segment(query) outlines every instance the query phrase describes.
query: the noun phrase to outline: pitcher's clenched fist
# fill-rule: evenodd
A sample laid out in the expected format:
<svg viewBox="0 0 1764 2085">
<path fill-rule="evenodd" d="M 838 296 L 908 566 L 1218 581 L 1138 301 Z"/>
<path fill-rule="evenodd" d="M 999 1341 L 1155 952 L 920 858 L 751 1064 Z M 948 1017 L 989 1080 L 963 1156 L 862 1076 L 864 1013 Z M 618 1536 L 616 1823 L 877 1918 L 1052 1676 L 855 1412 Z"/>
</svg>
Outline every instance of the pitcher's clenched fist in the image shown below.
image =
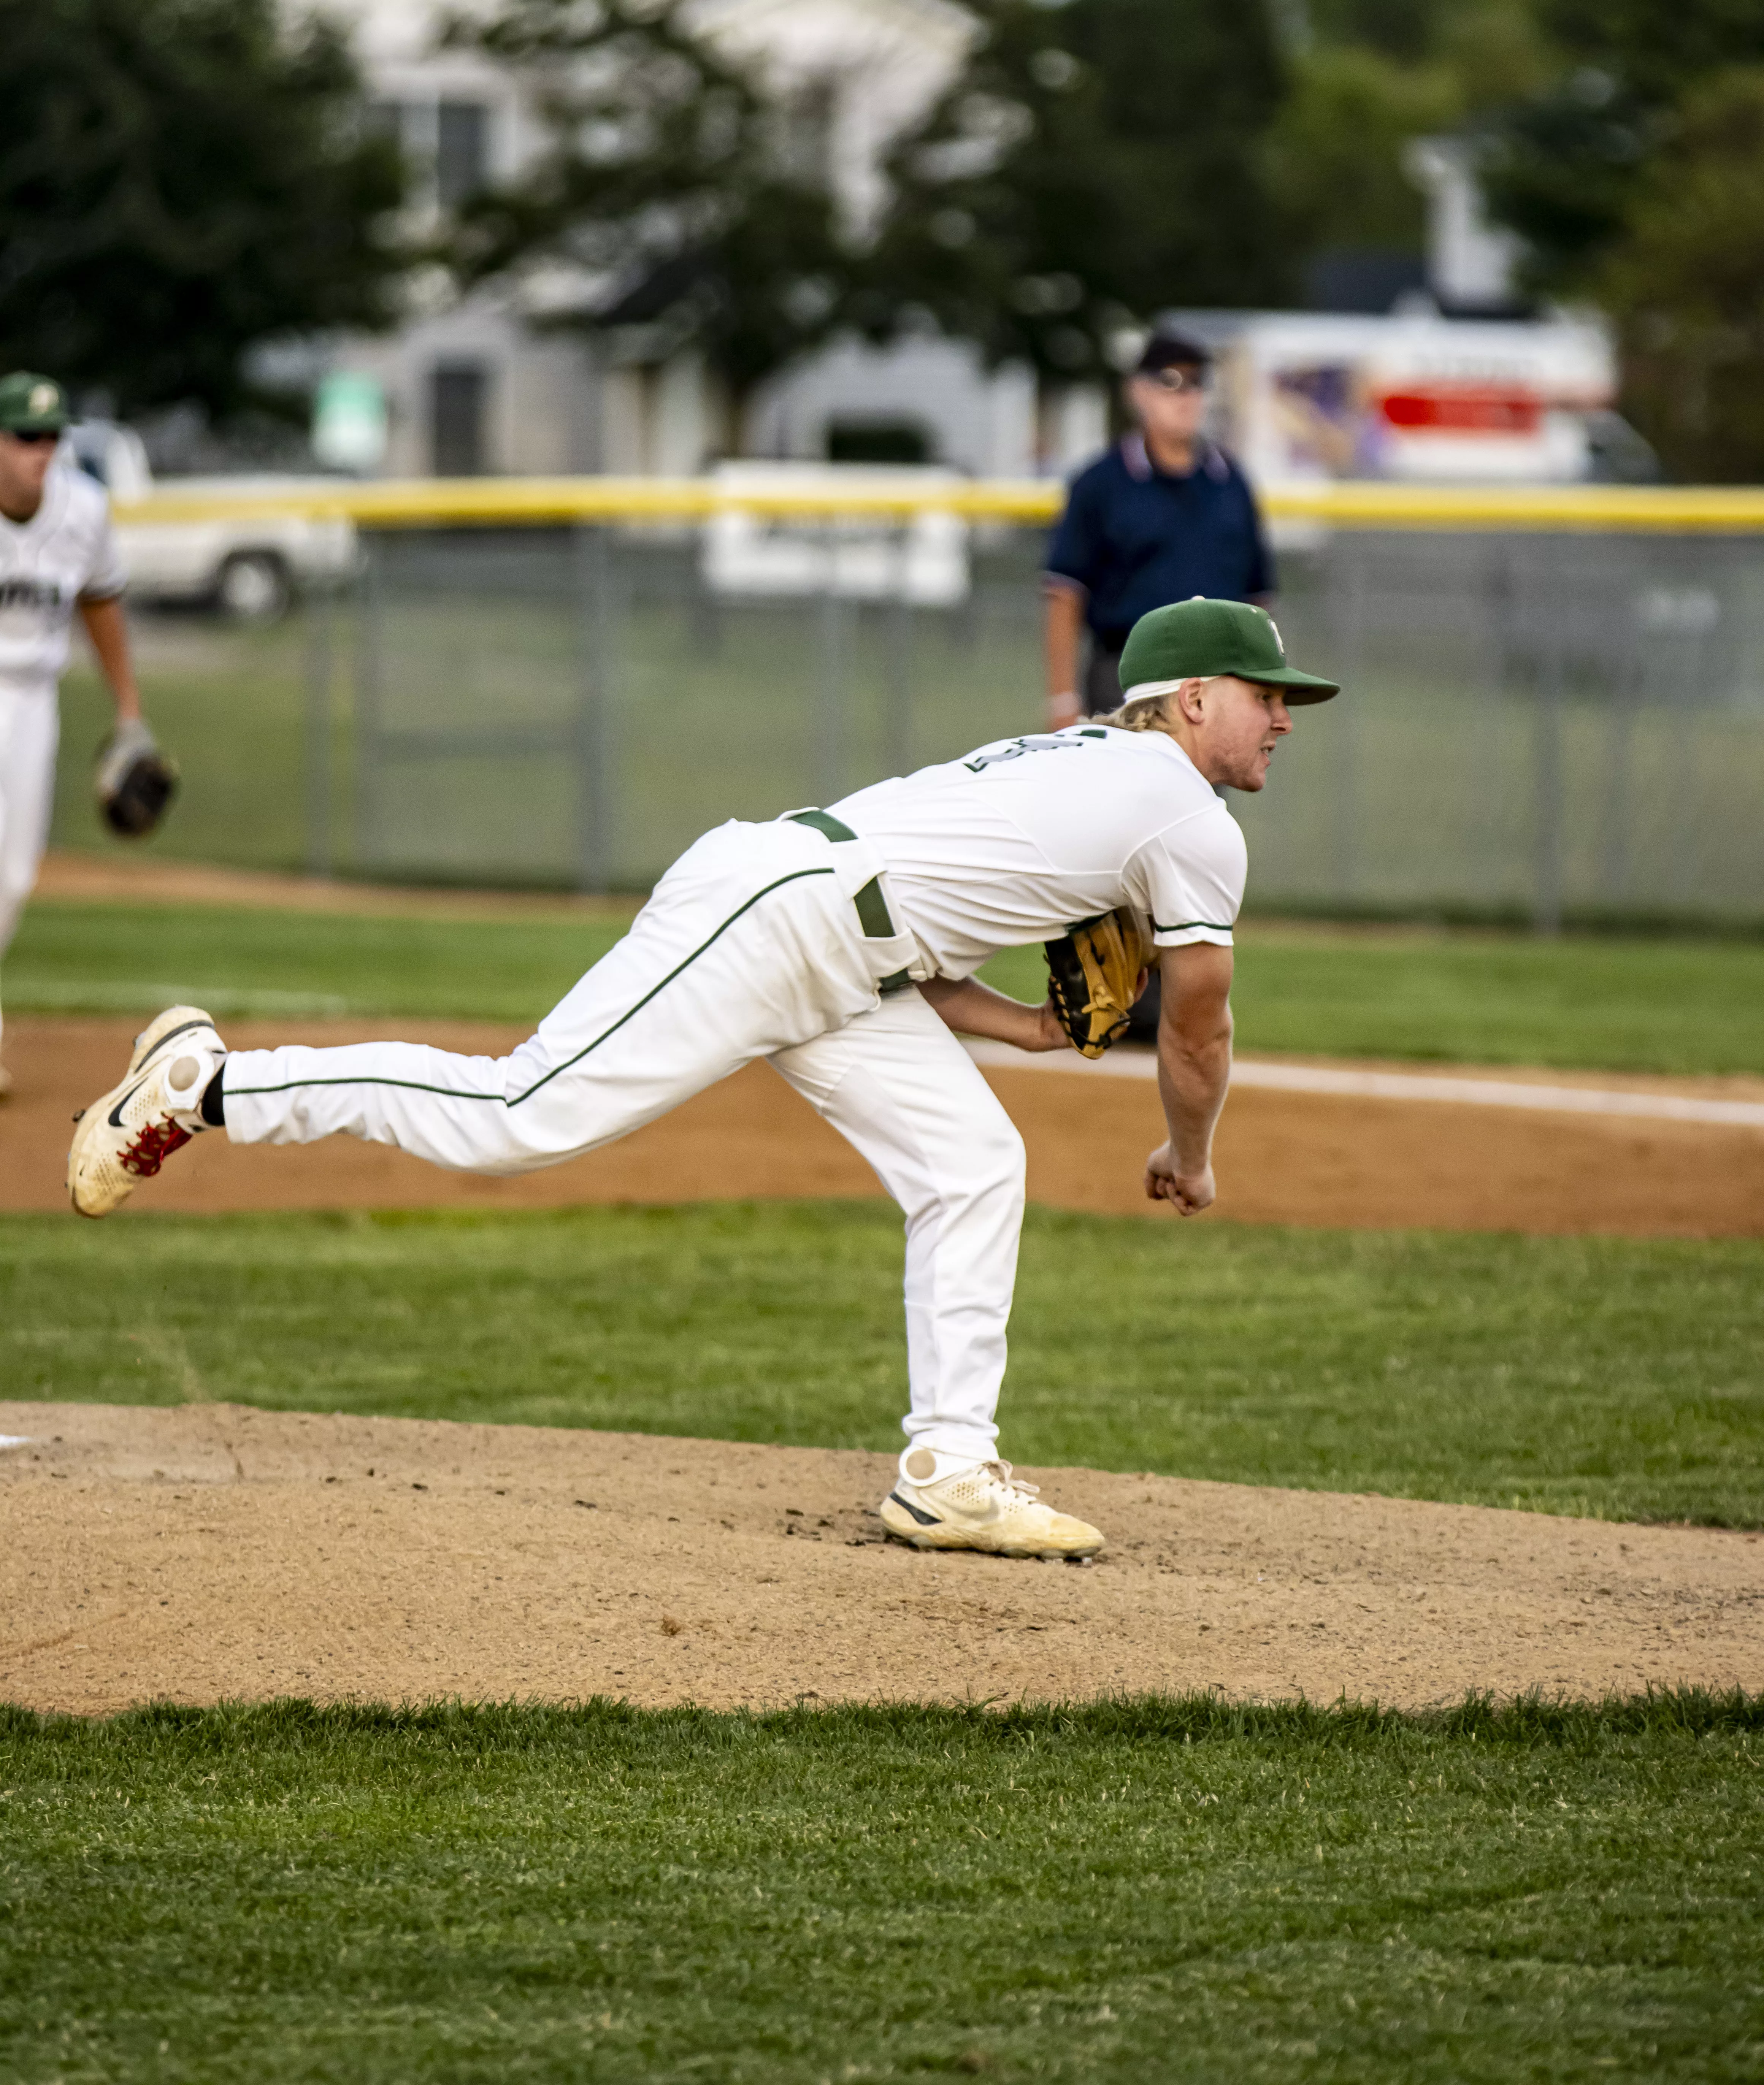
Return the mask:
<svg viewBox="0 0 1764 2085">
<path fill-rule="evenodd" d="M 1193 1173 L 1182 1173 L 1177 1167 L 1168 1142 L 1152 1152 L 1146 1162 L 1145 1184 L 1147 1198 L 1167 1201 L 1184 1217 L 1195 1215 L 1209 1206 L 1215 1199 L 1215 1186 L 1210 1163 Z"/>
</svg>

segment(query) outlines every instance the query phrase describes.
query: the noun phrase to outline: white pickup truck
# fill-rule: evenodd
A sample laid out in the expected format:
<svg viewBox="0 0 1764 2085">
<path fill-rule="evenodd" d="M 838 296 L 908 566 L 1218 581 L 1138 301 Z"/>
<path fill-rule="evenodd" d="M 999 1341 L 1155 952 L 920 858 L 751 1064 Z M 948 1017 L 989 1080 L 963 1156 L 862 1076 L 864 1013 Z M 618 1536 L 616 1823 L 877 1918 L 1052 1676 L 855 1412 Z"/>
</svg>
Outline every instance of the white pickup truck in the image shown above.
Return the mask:
<svg viewBox="0 0 1764 2085">
<path fill-rule="evenodd" d="M 103 420 L 74 423 L 65 437 L 74 461 L 107 489 L 118 509 L 117 533 L 130 574 L 130 592 L 136 600 L 206 605 L 237 622 L 272 622 L 282 615 L 299 592 L 336 584 L 354 571 L 358 553 L 355 524 L 346 516 L 317 517 L 276 512 L 198 519 L 155 518 L 151 512 L 155 492 L 176 498 L 223 495 L 231 503 L 256 492 L 283 494 L 312 484 L 312 478 L 268 475 L 178 478 L 155 483 L 142 438 L 132 430 Z"/>
</svg>

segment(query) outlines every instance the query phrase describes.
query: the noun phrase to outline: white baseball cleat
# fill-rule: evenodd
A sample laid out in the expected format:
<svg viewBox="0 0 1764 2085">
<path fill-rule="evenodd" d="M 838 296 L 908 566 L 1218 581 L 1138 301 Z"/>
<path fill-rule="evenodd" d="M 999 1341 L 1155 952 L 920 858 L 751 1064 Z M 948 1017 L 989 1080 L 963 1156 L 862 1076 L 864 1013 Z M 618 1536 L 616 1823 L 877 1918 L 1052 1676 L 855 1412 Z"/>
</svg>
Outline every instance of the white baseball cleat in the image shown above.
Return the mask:
<svg viewBox="0 0 1764 2085">
<path fill-rule="evenodd" d="M 225 1058 L 225 1048 L 205 1010 L 180 1005 L 161 1013 L 138 1038 L 123 1081 L 80 1114 L 69 1154 L 67 1183 L 73 1208 L 81 1215 L 95 1218 L 109 1214 L 127 1199 L 141 1180 L 155 1175 L 164 1159 L 205 1126 L 199 1112 L 204 1090 Z"/>
<path fill-rule="evenodd" d="M 890 1535 L 918 1548 L 975 1550 L 1006 1556 L 1079 1560 L 1095 1556 L 1105 1540 L 1099 1529 L 1039 1502 L 1036 1487 L 1014 1478 L 1010 1463 L 991 1460 L 956 1469 L 940 1479 L 915 1483 L 903 1474 L 878 1510 Z"/>
</svg>

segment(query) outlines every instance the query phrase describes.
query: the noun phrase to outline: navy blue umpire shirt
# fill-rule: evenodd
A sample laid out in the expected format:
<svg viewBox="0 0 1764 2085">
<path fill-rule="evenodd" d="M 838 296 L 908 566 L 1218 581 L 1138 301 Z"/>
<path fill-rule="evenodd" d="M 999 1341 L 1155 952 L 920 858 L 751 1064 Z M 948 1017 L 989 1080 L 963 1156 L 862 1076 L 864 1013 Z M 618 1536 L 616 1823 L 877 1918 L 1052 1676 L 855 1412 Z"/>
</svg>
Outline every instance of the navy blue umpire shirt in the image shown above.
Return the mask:
<svg viewBox="0 0 1764 2085">
<path fill-rule="evenodd" d="M 1072 482 L 1064 513 L 1053 533 L 1045 567 L 1051 575 L 1073 580 L 1086 591 L 1086 621 L 1099 646 L 1118 653 L 1135 622 L 1154 609 L 1198 595 L 1216 599 L 1248 600 L 1273 593 L 1276 576 L 1252 495 L 1243 473 L 1224 452 L 1208 442 L 1198 444 L 1196 469 L 1184 477 L 1166 474 L 1152 463 L 1141 436 L 1135 431 L 1078 475 Z"/>
</svg>

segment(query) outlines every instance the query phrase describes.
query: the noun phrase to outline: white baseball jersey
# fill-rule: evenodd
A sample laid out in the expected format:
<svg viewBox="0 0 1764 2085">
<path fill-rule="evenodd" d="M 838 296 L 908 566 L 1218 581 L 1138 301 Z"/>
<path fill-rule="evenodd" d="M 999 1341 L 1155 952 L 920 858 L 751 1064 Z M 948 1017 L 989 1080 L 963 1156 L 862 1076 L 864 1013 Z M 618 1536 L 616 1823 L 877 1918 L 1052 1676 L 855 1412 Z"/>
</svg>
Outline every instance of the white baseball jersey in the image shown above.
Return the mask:
<svg viewBox="0 0 1764 2085">
<path fill-rule="evenodd" d="M 77 600 L 113 597 L 123 591 L 127 577 L 109 518 L 108 501 L 101 488 L 78 469 L 57 462 L 48 473 L 38 512 L 23 524 L 0 514 L 0 689 L 52 695 L 68 660 L 72 614 Z"/>
<path fill-rule="evenodd" d="M 873 785 L 827 809 L 874 847 L 886 865 L 889 902 L 924 952 L 926 974 L 962 979 L 1001 949 L 1055 938 L 1078 922 L 1124 905 L 1147 917 L 1161 947 L 1205 941 L 1229 946 L 1244 890 L 1248 855 L 1240 828 L 1178 744 L 1166 733 L 1087 726 L 993 743 L 958 760 Z"/>
</svg>

